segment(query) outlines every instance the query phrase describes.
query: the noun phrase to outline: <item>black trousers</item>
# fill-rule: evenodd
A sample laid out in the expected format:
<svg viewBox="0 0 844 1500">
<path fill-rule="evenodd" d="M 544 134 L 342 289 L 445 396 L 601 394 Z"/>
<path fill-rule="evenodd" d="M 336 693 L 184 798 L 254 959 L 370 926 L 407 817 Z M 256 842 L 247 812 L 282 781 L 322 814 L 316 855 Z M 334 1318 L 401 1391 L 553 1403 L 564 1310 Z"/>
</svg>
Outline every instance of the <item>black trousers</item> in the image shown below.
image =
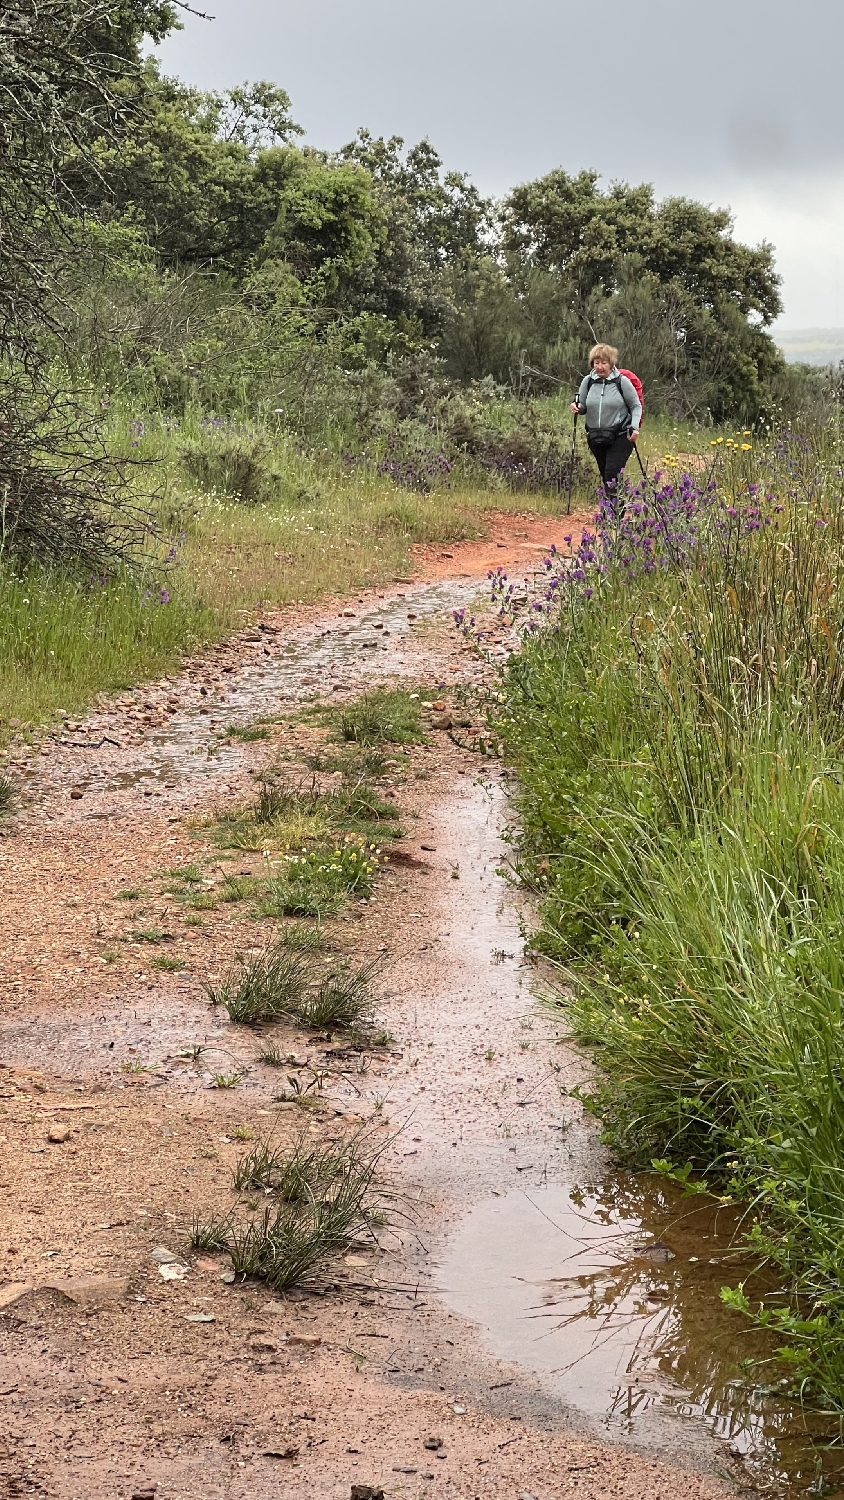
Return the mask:
<svg viewBox="0 0 844 1500">
<path fill-rule="evenodd" d="M 595 459 L 605 488 L 614 484 L 632 454 L 633 448 L 626 431 L 622 431 L 609 446 L 593 446 L 592 437 L 587 433 L 587 441 Z"/>
</svg>

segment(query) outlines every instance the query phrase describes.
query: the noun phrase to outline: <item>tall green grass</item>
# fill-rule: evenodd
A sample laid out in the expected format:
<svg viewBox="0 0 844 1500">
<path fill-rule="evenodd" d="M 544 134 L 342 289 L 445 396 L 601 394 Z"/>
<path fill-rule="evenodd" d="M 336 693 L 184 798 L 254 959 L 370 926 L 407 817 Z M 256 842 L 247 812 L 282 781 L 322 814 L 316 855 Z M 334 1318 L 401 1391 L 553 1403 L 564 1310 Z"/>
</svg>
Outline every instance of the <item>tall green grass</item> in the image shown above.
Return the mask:
<svg viewBox="0 0 844 1500">
<path fill-rule="evenodd" d="M 71 713 L 81 708 L 100 690 L 121 687 L 158 674 L 177 663 L 179 656 L 215 632 L 214 610 L 202 603 L 188 578 L 142 572 L 134 577 L 127 569 L 114 578 L 74 577 L 58 571 L 33 566 L 21 574 L 0 566 L 0 719 L 34 723 L 61 708 Z"/>
<path fill-rule="evenodd" d="M 623 565 L 610 527 L 581 586 L 562 582 L 550 616 L 510 667 L 500 729 L 519 776 L 523 833 L 517 855 L 519 870 L 540 895 L 542 923 L 536 939 L 572 986 L 565 1004 L 576 1036 L 593 1046 L 598 1070 L 583 1095 L 621 1159 L 642 1166 L 658 1160 L 749 1206 L 745 1223 L 757 1246 L 787 1273 L 788 1299 L 762 1313 L 780 1327 L 797 1378 L 818 1397 L 844 1408 L 844 532 L 838 486 L 837 444 L 792 442 L 773 451 L 759 470 L 736 463 L 724 472 L 695 540 L 657 569 Z M 748 519 L 763 492 L 763 525 L 754 530 Z"/>
</svg>

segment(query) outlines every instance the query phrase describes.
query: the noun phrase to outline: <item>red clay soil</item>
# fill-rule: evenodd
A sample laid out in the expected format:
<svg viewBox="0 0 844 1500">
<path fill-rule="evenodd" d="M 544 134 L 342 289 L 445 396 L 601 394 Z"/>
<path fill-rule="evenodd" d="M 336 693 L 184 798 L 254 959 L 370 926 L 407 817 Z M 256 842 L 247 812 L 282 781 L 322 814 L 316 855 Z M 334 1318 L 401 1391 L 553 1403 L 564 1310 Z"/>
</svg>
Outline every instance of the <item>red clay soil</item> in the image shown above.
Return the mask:
<svg viewBox="0 0 844 1500">
<path fill-rule="evenodd" d="M 710 1470 L 734 1464 L 728 1448 L 692 1454 L 691 1428 L 679 1428 L 674 1448 L 634 1452 L 578 1419 L 545 1381 L 498 1350 L 443 1297 L 438 1257 L 471 1205 L 567 1178 L 572 1151 L 595 1152 L 595 1132 L 569 1090 L 585 1065 L 536 1011 L 515 915 L 502 931 L 496 772 L 466 718 L 460 687 L 481 686 L 484 671 L 449 619 L 473 585 L 435 583 L 325 611 L 318 631 L 281 615 L 188 663 L 182 673 L 111 702 L 11 761 L 22 800 L 0 846 L 0 990 L 3 1000 L 0 1082 L 0 1498 L 25 1495 L 63 1500 L 349 1500 L 355 1486 L 407 1500 L 565 1500 L 716 1500 L 728 1492 Z M 377 682 L 440 683 L 446 714 L 432 708 L 426 741 L 384 761 L 378 794 L 397 803 L 405 829 L 369 900 L 354 901 L 324 925 L 328 951 L 356 963 L 379 957 L 378 1016 L 392 1040 L 368 1051 L 290 1024 L 259 1033 L 209 1008 L 206 990 L 238 953 L 260 947 L 279 931 L 224 887 L 263 870 L 260 848 L 218 849 L 203 822 L 214 808 L 244 805 L 265 767 L 309 786 L 315 757 L 337 749 L 306 709 L 315 692 L 351 698 Z M 340 1140 L 365 1126 L 384 1145 L 383 1181 L 393 1207 L 382 1229 L 330 1263 L 317 1286 L 277 1295 L 260 1282 L 232 1278 L 226 1257 L 191 1248 L 191 1222 L 241 1208 L 231 1175 L 238 1158 L 268 1131 L 281 1146 Z M 496 518 L 490 542 L 453 549 L 443 574 L 484 572 L 489 560 L 525 563 L 584 519 Z M 244 742 L 224 733 L 225 725 L 263 714 L 268 739 Z M 272 1041 L 283 1067 L 260 1050 Z M 196 894 L 179 894 L 179 871 Z"/>
<path fill-rule="evenodd" d="M 488 535 L 483 539 L 446 544 L 415 545 L 411 550 L 414 577 L 428 579 L 485 576 L 489 571 L 501 567 L 529 572 L 532 564 L 538 567 L 552 544 L 560 551 L 568 550 L 567 536 L 576 547 L 583 528 L 591 523 L 592 511 L 581 511 L 570 515 L 544 516 L 497 513 L 490 518 Z"/>
</svg>

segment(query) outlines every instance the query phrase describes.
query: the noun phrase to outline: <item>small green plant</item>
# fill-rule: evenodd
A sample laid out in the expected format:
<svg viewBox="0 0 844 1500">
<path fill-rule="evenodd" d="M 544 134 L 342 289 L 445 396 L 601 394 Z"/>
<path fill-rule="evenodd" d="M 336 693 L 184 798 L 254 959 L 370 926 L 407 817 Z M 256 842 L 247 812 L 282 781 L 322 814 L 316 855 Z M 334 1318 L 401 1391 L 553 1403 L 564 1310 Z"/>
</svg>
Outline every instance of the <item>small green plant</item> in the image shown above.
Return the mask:
<svg viewBox="0 0 844 1500">
<path fill-rule="evenodd" d="M 231 724 L 226 727 L 225 734 L 227 738 L 234 738 L 244 742 L 251 742 L 265 740 L 270 736 L 270 729 L 265 725 L 243 725 Z"/>
<path fill-rule="evenodd" d="M 189 897 L 188 903 L 191 908 L 198 911 L 207 910 L 215 910 L 218 904 L 216 896 L 210 892 L 203 892 Z"/>
<path fill-rule="evenodd" d="M 174 868 L 164 872 L 168 876 L 189 884 L 196 884 L 200 883 L 204 877 L 202 872 L 196 864 L 192 864 L 187 866 Z"/>
<path fill-rule="evenodd" d="M 241 1080 L 242 1074 L 238 1072 L 230 1073 L 216 1072 L 212 1074 L 212 1081 L 215 1088 L 222 1089 L 231 1089 L 237 1086 Z"/>
<path fill-rule="evenodd" d="M 418 743 L 424 739 L 418 702 L 404 689 L 377 689 L 365 695 L 355 703 L 332 713 L 337 732 L 341 740 L 374 747 L 385 742 L 396 744 Z"/>
<path fill-rule="evenodd" d="M 379 849 L 359 836 L 348 834 L 332 848 L 321 847 L 286 856 L 283 876 L 266 881 L 262 914 L 321 917 L 336 912 L 350 895 L 366 896 L 370 893 L 379 862 Z"/>
<path fill-rule="evenodd" d="M 251 876 L 241 877 L 226 875 L 222 884 L 219 889 L 219 899 L 225 903 L 236 903 L 254 896 L 259 883 Z"/>
<path fill-rule="evenodd" d="M 288 948 L 295 951 L 312 952 L 320 950 L 325 944 L 325 934 L 318 924 L 292 923 L 284 927 L 278 941 Z"/>
<path fill-rule="evenodd" d="M 193 1223 L 191 1242 L 196 1249 L 228 1251 L 236 1274 L 260 1278 L 279 1291 L 305 1280 L 316 1268 L 363 1233 L 370 1233 L 372 1222 L 384 1222 L 382 1207 L 374 1197 L 374 1178 L 378 1162 L 388 1143 L 371 1144 L 359 1133 L 350 1140 L 325 1148 L 312 1148 L 302 1138 L 287 1158 L 268 1140 L 258 1142 L 234 1170 L 234 1186 L 241 1192 L 257 1185 L 272 1191 L 274 1201 L 258 1215 L 242 1220 L 235 1211 Z"/>
<path fill-rule="evenodd" d="M 285 1054 L 277 1047 L 271 1044 L 267 1044 L 257 1055 L 257 1060 L 265 1065 L 273 1067 L 281 1067 L 287 1065 L 293 1060 L 289 1054 Z"/>
<path fill-rule="evenodd" d="M 187 927 L 198 927 L 203 925 L 203 918 L 196 913 L 188 912 L 183 916 L 182 921 L 183 925 Z"/>
<path fill-rule="evenodd" d="M 152 966 L 164 972 L 176 972 L 180 970 L 185 966 L 181 959 L 168 955 L 156 955 L 152 961 Z"/>
<path fill-rule="evenodd" d="M 118 960 L 119 954 L 113 950 L 109 950 L 104 952 L 100 955 L 104 962 L 110 964 Z"/>
<path fill-rule="evenodd" d="M 233 1024 L 251 1025 L 275 1019 L 280 1015 L 289 1014 L 300 1001 L 307 982 L 307 970 L 301 958 L 277 943 L 259 953 L 237 960 L 218 984 L 207 989 L 211 1004 L 225 1007 Z"/>
<path fill-rule="evenodd" d="M 141 1074 L 149 1070 L 146 1065 L 136 1060 L 128 1060 L 120 1063 L 120 1070 L 125 1073 L 130 1074 Z"/>
<path fill-rule="evenodd" d="M 248 1126 L 242 1125 L 238 1125 L 231 1131 L 232 1138 L 241 1141 L 248 1141 L 252 1139 L 252 1131 Z"/>
<path fill-rule="evenodd" d="M 135 943 L 142 944 L 156 944 L 166 941 L 171 941 L 173 935 L 162 930 L 152 928 L 150 929 L 136 929 L 131 931 L 128 935 L 128 940 Z"/>
<path fill-rule="evenodd" d="M 304 992 L 289 1012 L 302 1026 L 324 1030 L 347 1029 L 359 1027 L 368 1020 L 373 1008 L 372 982 L 380 967 L 379 960 L 372 960 L 349 972 L 336 971 L 328 974 L 315 989 Z"/>
<path fill-rule="evenodd" d="M 0 816 L 6 816 L 12 809 L 16 800 L 16 790 L 13 783 L 7 776 L 0 774 Z"/>
<path fill-rule="evenodd" d="M 141 899 L 143 892 L 139 889 L 129 889 L 115 893 L 114 900 L 134 901 Z"/>
</svg>

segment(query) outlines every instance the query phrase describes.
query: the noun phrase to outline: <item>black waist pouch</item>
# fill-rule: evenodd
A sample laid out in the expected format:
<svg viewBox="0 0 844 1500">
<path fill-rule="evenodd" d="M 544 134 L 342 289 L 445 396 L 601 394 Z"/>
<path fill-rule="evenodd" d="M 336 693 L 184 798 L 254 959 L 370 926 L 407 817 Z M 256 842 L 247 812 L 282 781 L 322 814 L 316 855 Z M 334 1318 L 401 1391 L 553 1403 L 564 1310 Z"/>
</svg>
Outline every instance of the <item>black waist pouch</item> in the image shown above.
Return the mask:
<svg viewBox="0 0 844 1500">
<path fill-rule="evenodd" d="M 590 447 L 602 449 L 609 448 L 627 429 L 625 424 L 609 428 L 587 428 L 587 437 Z"/>
</svg>

